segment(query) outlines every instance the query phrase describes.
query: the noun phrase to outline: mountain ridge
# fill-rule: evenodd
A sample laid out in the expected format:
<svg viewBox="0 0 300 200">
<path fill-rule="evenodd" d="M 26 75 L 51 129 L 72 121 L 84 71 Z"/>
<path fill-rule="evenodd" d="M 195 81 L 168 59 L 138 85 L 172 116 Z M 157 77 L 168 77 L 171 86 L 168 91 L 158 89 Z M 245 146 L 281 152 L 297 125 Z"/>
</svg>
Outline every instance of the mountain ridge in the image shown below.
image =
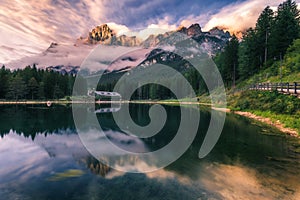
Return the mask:
<svg viewBox="0 0 300 200">
<path fill-rule="evenodd" d="M 107 24 L 104 24 L 97 26 L 90 31 L 86 37 L 81 37 L 76 40 L 74 44 L 64 45 L 57 43 L 51 43 L 49 47 L 42 53 L 34 57 L 27 57 L 11 64 L 15 66 L 20 66 L 22 63 L 24 66 L 36 64 L 38 67 L 56 71 L 63 73 L 78 71 L 78 67 L 93 49 L 98 45 L 118 46 L 133 47 L 152 48 L 154 47 L 170 36 L 175 33 L 182 33 L 193 39 L 198 43 L 212 56 L 222 50 L 231 37 L 230 33 L 219 28 L 215 28 L 207 32 L 203 32 L 200 25 L 196 23 L 188 27 L 179 26 L 177 30 L 155 35 L 150 35 L 147 39 L 143 40 L 135 36 L 127 36 L 125 34 L 118 36 L 115 30 L 111 29 Z"/>
</svg>

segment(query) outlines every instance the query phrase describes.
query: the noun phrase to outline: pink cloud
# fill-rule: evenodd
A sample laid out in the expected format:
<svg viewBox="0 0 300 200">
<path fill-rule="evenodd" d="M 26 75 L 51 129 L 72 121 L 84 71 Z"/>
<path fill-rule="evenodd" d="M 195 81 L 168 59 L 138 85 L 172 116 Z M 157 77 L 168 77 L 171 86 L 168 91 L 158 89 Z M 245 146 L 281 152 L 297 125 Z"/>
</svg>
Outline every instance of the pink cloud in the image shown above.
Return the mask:
<svg viewBox="0 0 300 200">
<path fill-rule="evenodd" d="M 254 27 L 259 16 L 263 10 L 266 6 L 270 6 L 276 8 L 283 0 L 249 0 L 244 2 L 231 4 L 227 6 L 222 9 L 216 14 L 211 16 L 209 20 L 205 26 L 204 25 L 204 30 L 208 30 L 215 27 L 222 27 L 227 29 L 233 33 L 243 31 L 251 27 Z"/>
</svg>

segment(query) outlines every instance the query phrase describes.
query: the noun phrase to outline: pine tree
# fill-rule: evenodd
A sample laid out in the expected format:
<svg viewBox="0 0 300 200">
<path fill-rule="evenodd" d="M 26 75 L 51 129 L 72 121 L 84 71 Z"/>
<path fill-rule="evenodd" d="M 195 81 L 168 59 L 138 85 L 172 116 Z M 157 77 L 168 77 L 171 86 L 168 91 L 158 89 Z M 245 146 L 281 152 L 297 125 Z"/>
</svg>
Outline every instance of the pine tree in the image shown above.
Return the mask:
<svg viewBox="0 0 300 200">
<path fill-rule="evenodd" d="M 28 88 L 30 96 L 31 94 L 31 98 L 33 101 L 34 97 L 35 99 L 38 93 L 38 88 L 39 86 L 35 78 L 33 77 L 29 80 L 28 84 Z"/>
<path fill-rule="evenodd" d="M 243 38 L 243 39 L 240 45 L 239 54 L 239 74 L 241 79 L 245 79 L 257 72 L 258 72 L 261 61 L 261 57 L 258 51 L 257 50 L 258 40 L 256 32 L 254 29 L 251 28 L 247 30 L 247 31 Z"/>
<path fill-rule="evenodd" d="M 38 89 L 38 94 L 37 94 L 39 99 L 44 99 L 45 97 L 44 82 L 40 82 Z"/>
<path fill-rule="evenodd" d="M 263 11 L 259 17 L 257 21 L 255 30 L 257 39 L 257 50 L 259 54 L 260 60 L 260 66 L 267 65 L 267 61 L 270 57 L 268 56 L 269 46 L 269 40 L 271 32 L 271 27 L 273 26 L 274 20 L 274 13 L 272 9 L 271 10 L 269 6 L 267 6 Z"/>
<path fill-rule="evenodd" d="M 54 88 L 56 84 L 55 77 L 55 73 L 53 72 L 46 72 L 43 77 L 42 83 L 43 81 L 44 85 L 44 90 L 45 94 L 44 92 L 46 98 L 49 99 L 53 99 L 54 89 Z"/>
<path fill-rule="evenodd" d="M 271 50 L 272 56 L 278 59 L 283 56 L 286 52 L 287 48 L 291 45 L 293 41 L 299 37 L 300 26 L 299 25 L 299 10 L 297 9 L 297 5 L 295 1 L 289 0 L 287 0 L 278 6 L 278 10 L 275 19 L 271 34 L 272 49 Z"/>
<path fill-rule="evenodd" d="M 223 52 L 216 58 L 216 62 L 223 77 L 223 79 L 227 86 L 235 87 L 235 83 L 238 78 L 238 59 L 239 43 L 238 39 L 234 35 L 230 41 L 229 41 L 225 47 L 224 52 Z"/>
<path fill-rule="evenodd" d="M 16 76 L 11 78 L 11 80 L 9 82 L 9 87 L 7 95 L 7 98 L 14 99 L 17 101 L 22 98 L 24 98 L 27 92 L 27 87 L 25 83 L 20 75 L 18 75 Z"/>
<path fill-rule="evenodd" d="M 56 84 L 54 88 L 53 94 L 53 98 L 56 99 L 62 98 L 64 96 L 63 92 L 60 88 L 58 84 Z"/>
<path fill-rule="evenodd" d="M 5 66 L 2 66 L 1 70 L 0 68 L 0 99 L 1 99 L 5 98 L 8 88 L 8 83 L 10 71 L 5 68 Z"/>
</svg>

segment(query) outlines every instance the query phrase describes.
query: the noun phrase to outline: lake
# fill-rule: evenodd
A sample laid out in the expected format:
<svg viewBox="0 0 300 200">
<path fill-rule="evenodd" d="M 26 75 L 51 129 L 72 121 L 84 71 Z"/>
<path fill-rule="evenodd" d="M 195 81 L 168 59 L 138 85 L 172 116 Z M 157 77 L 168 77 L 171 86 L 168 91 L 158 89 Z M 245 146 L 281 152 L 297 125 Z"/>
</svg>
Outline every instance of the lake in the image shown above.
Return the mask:
<svg viewBox="0 0 300 200">
<path fill-rule="evenodd" d="M 227 114 L 224 129 L 215 147 L 205 158 L 199 159 L 198 154 L 206 133 L 210 119 L 210 112 L 204 108 L 191 106 L 183 109 L 192 109 L 200 112 L 201 118 L 197 134 L 192 144 L 184 154 L 176 161 L 166 167 L 150 173 L 127 173 L 113 169 L 101 163 L 90 154 L 82 143 L 76 130 L 73 118 L 71 105 L 55 105 L 48 107 L 41 105 L 1 105 L 0 110 L 0 199 L 7 200 L 23 199 L 21 200 L 44 199 L 58 200 L 65 199 L 197 199 L 300 199 L 300 144 L 299 140 L 283 134 L 272 128 L 245 118 L 231 114 Z M 161 148 L 172 140 L 180 121 L 180 111 L 178 106 L 164 106 L 168 117 L 165 126 L 160 133 L 149 139 L 140 139 L 136 142 L 129 142 L 125 139 L 121 140 L 124 148 L 132 148 L 138 151 L 153 151 Z M 111 137 L 121 138 L 128 137 L 116 124 L 111 113 L 104 108 L 111 105 L 101 105 L 104 110 L 96 115 L 105 133 Z M 140 125 L 146 125 L 149 121 L 148 112 L 150 105 L 130 104 L 130 111 L 132 119 Z"/>
</svg>

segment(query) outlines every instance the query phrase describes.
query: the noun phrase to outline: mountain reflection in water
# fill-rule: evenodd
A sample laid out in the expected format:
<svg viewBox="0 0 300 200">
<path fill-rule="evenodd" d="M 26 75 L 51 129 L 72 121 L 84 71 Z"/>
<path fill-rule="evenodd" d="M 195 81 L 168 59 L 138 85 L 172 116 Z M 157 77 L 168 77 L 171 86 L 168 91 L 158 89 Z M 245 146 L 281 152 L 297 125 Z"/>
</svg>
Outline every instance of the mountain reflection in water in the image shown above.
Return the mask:
<svg viewBox="0 0 300 200">
<path fill-rule="evenodd" d="M 202 110 L 199 132 L 192 145 L 177 161 L 165 168 L 151 173 L 141 174 L 132 174 L 117 171 L 101 163 L 88 152 L 81 142 L 74 126 L 71 107 L 65 106 L 56 106 L 49 108 L 38 106 L 19 106 L 0 106 L 0 116 L 1 120 L 0 133 L 0 199 L 126 199 L 266 199 L 300 199 L 300 154 L 300 145 L 298 140 L 279 134 L 273 129 L 238 116 L 228 115 L 222 135 L 213 151 L 205 158 L 200 160 L 198 154 L 201 145 L 210 119 L 210 113 Z M 122 148 L 132 148 L 132 145 L 145 151 L 152 151 L 160 148 L 172 140 L 180 118 L 179 107 L 165 106 L 168 116 L 168 122 L 160 134 L 150 139 L 140 139 L 139 143 L 126 141 L 131 139 L 116 126 L 110 113 L 96 114 L 104 131 L 117 143 L 122 140 Z M 149 123 L 148 109 L 150 105 L 133 105 L 130 107 L 132 118 L 141 125 Z M 136 169 L 143 169 L 150 167 L 145 163 L 136 163 Z M 120 165 L 124 161 L 118 160 Z"/>
</svg>

